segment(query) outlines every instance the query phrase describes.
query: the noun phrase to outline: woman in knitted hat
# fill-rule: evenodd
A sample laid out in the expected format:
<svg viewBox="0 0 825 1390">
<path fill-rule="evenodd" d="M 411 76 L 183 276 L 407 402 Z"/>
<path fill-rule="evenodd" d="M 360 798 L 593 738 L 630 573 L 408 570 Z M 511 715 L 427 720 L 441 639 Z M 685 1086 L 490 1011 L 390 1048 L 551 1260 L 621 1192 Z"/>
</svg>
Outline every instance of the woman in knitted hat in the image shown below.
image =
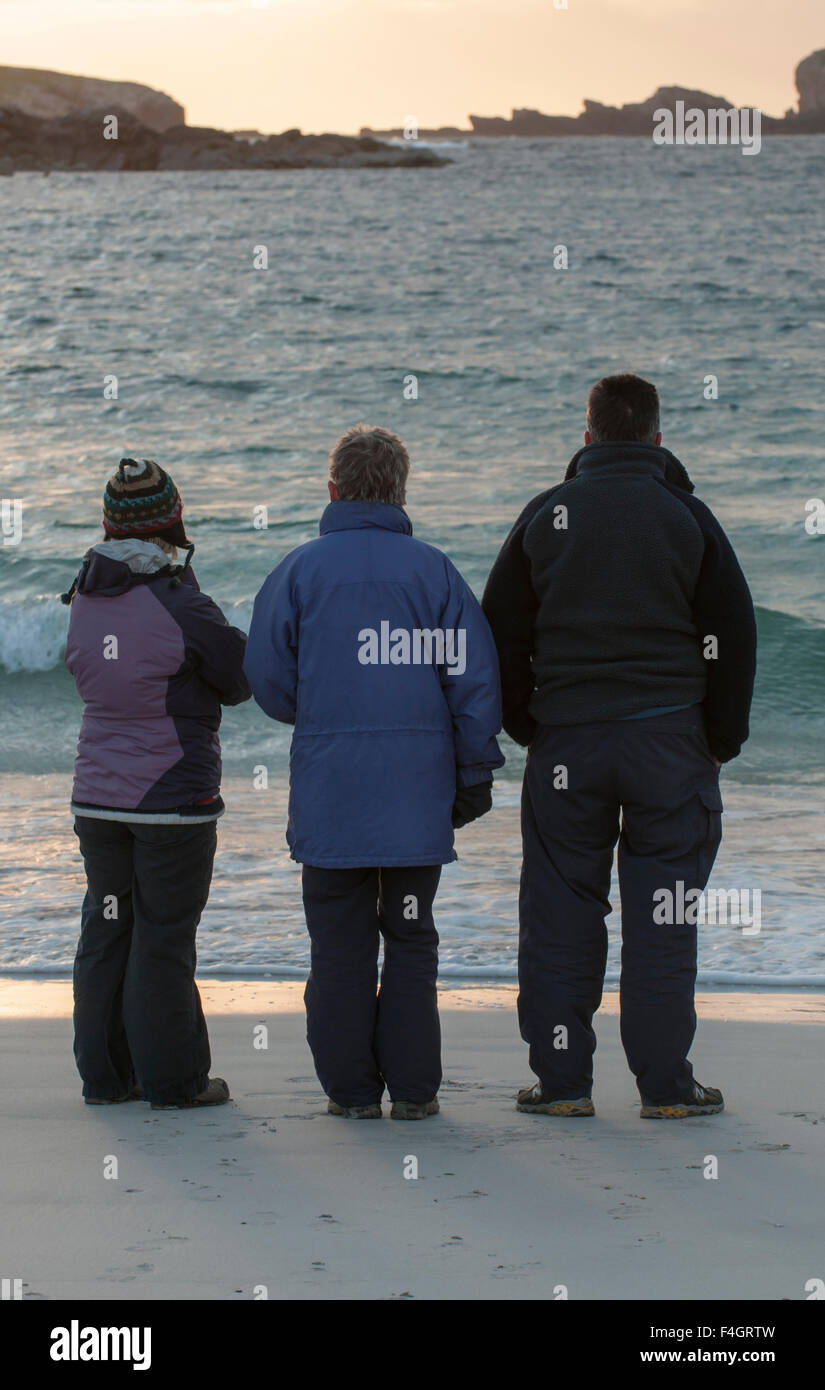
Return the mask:
<svg viewBox="0 0 825 1390">
<path fill-rule="evenodd" d="M 246 639 L 199 588 L 189 563 L 194 549 L 183 528 L 181 496 L 169 475 L 152 460 L 123 459 L 105 489 L 103 507 L 104 540 L 92 546 L 65 601 L 71 604 L 66 660 L 84 704 L 71 803 L 88 881 L 74 971 L 75 1056 L 87 1104 L 104 1104 L 144 1097 L 156 1110 L 224 1103 L 230 1094 L 222 1078 L 209 1079 L 210 1047 L 195 976 L 197 927 L 209 893 L 216 842 L 216 822 L 223 812 L 219 729 L 222 706 L 239 704 L 251 695 L 242 670 Z M 187 551 L 184 565 L 176 564 L 178 547 Z"/>
</svg>

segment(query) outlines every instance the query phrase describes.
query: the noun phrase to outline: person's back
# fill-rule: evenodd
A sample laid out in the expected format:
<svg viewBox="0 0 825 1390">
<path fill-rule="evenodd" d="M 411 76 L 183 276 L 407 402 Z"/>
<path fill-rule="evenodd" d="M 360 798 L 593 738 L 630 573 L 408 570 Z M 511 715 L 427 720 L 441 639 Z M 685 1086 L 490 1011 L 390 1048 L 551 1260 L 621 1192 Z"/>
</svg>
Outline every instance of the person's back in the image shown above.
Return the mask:
<svg viewBox="0 0 825 1390">
<path fill-rule="evenodd" d="M 489 809 L 492 773 L 503 761 L 495 739 L 502 719 L 494 642 L 479 605 L 454 566 L 439 550 L 414 540 L 403 502 L 409 460 L 400 439 L 386 431 L 359 427 L 342 437 L 331 454 L 330 502 L 321 518 L 320 536 L 288 555 L 268 577 L 256 599 L 244 666 L 256 699 L 269 716 L 295 725 L 290 758 L 290 804 L 287 837 L 293 857 L 303 864 L 303 898 L 312 947 L 312 968 L 306 991 L 309 1042 L 333 1114 L 378 1118 L 386 1085 L 396 1118 L 420 1118 L 436 1112 L 441 1072 L 436 987 L 438 941 L 431 911 L 443 864 L 455 859 L 453 830 Z M 376 996 L 379 932 L 384 940 L 384 968 Z"/>
<path fill-rule="evenodd" d="M 220 746 L 218 738 L 222 707 L 250 697 L 240 669 L 244 650 L 243 636 L 228 626 L 213 602 L 200 589 L 189 567 L 177 576 L 168 555 L 154 543 L 139 539 L 111 539 L 92 547 L 78 579 L 71 609 L 66 661 L 84 705 L 75 769 L 72 803 L 76 815 L 104 810 L 135 820 L 146 814 L 193 820 L 199 802 L 204 816 L 220 814 Z"/>
<path fill-rule="evenodd" d="M 653 448 L 634 444 L 623 450 L 608 444 L 591 446 L 575 477 L 557 488 L 526 529 L 523 548 L 530 564 L 532 586 L 540 601 L 533 661 L 537 690 L 534 706 L 542 723 L 585 722 L 593 718 L 623 717 L 649 707 L 704 699 L 707 667 L 697 637 L 693 597 L 704 554 L 702 531 L 684 503 L 670 492 Z M 560 506 L 566 510 L 564 531 L 552 524 Z"/>
<path fill-rule="evenodd" d="M 521 1108 L 549 1113 L 592 1113 L 592 1016 L 600 1001 L 606 949 L 604 922 L 614 846 L 618 837 L 623 917 L 622 1030 L 628 1058 L 639 1082 L 644 1114 L 706 1113 L 722 1105 L 720 1093 L 696 1087 L 687 1057 L 694 1030 L 695 914 L 664 932 L 653 917 L 658 892 L 701 894 L 721 839 L 718 766 L 738 754 L 746 736 L 754 673 L 755 628 L 750 594 L 727 538 L 710 511 L 696 497 L 682 465 L 661 445 L 656 389 L 634 376 L 606 378 L 590 393 L 586 447 L 575 456 L 564 482 L 533 499 L 515 524 L 490 575 L 483 602 L 500 655 L 506 731 L 530 748 L 524 788 L 524 865 L 521 896 L 520 1017 L 540 1086 L 520 1096 Z M 553 1028 L 567 1026 L 570 1046 L 558 1051 Z"/>
<path fill-rule="evenodd" d="M 320 537 L 293 552 L 264 585 L 256 604 L 247 667 L 259 702 L 274 717 L 296 723 L 291 758 L 290 849 L 299 861 L 330 867 L 437 863 L 454 858 L 451 818 L 457 764 L 466 778 L 477 765 L 481 782 L 499 758 L 492 735 L 479 747 L 474 719 L 492 729 L 499 717 L 498 692 L 493 682 L 481 687 L 467 673 L 467 641 L 491 644 L 479 609 L 448 557 L 412 537 L 409 519 L 401 506 L 377 502 L 332 501 L 323 514 Z M 293 698 L 289 666 L 263 654 L 257 637 L 288 595 L 296 613 L 297 696 Z M 467 708 L 468 738 L 459 721 Z M 443 636 L 443 663 L 436 661 Z"/>
<path fill-rule="evenodd" d="M 170 477 L 154 461 L 123 459 L 104 493 L 104 539 L 90 549 L 65 601 L 71 605 L 65 661 L 84 703 L 71 803 L 88 882 L 74 971 L 75 1055 L 87 1104 L 103 1104 L 144 1097 L 156 1108 L 180 1108 L 226 1102 L 230 1093 L 222 1078 L 209 1079 L 210 1053 L 207 1029 L 194 976 L 196 929 L 210 889 L 218 818 L 223 814 L 219 730 L 222 706 L 240 703 L 252 694 L 242 671 L 245 638 L 200 589 L 188 564 L 194 549 L 183 528 L 181 498 Z M 175 564 L 178 545 L 189 550 L 185 565 Z"/>
</svg>

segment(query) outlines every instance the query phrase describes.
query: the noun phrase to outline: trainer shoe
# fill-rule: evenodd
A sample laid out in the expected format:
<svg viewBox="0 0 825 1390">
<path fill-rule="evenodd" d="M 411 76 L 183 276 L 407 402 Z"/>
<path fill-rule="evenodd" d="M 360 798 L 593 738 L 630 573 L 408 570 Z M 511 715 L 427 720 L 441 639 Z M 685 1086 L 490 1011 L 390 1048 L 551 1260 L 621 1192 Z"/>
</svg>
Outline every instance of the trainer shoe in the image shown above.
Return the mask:
<svg viewBox="0 0 825 1390">
<path fill-rule="evenodd" d="M 440 1113 L 439 1100 L 435 1098 L 428 1102 L 418 1102 L 406 1100 L 393 1101 L 391 1112 L 391 1118 L 398 1120 L 419 1120 Z"/>
<path fill-rule="evenodd" d="M 643 1102 L 640 1111 L 640 1118 L 683 1118 L 691 1116 L 715 1114 L 724 1110 L 724 1103 L 721 1091 L 715 1088 L 694 1083 L 694 1092 L 692 1100 L 676 1101 L 668 1104 L 650 1105 Z"/>
<path fill-rule="evenodd" d="M 589 1096 L 553 1100 L 546 1096 L 539 1082 L 532 1086 L 524 1089 L 518 1093 L 516 1109 L 524 1113 L 529 1113 L 571 1117 L 591 1117 L 595 1115 L 595 1109 L 592 1100 Z"/>
<path fill-rule="evenodd" d="M 330 1099 L 328 1103 L 328 1113 L 332 1115 L 350 1118 L 367 1119 L 382 1118 L 382 1110 L 380 1102 L 362 1106 L 342 1106 Z"/>
<path fill-rule="evenodd" d="M 210 1078 L 206 1087 L 203 1091 L 190 1100 L 177 1103 L 151 1102 L 151 1110 L 174 1110 L 216 1105 L 227 1103 L 231 1098 L 227 1083 L 221 1078 Z"/>
</svg>

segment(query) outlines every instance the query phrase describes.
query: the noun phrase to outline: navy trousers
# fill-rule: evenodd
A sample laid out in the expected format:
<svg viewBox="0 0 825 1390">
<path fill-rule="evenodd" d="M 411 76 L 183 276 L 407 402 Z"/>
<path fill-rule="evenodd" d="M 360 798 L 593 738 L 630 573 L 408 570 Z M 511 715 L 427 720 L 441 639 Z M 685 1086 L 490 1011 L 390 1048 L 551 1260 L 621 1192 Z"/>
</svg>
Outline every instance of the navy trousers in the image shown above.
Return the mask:
<svg viewBox="0 0 825 1390">
<path fill-rule="evenodd" d="M 693 1072 L 687 1058 L 695 1032 L 696 924 L 688 920 L 661 921 L 662 917 L 691 918 L 678 908 L 690 889 L 704 890 L 721 840 L 721 802 L 718 773 L 709 751 L 700 706 L 686 710 L 643 719 L 570 726 L 540 726 L 529 750 L 522 797 L 523 864 L 520 895 L 519 1016 L 521 1035 L 530 1044 L 530 1064 L 551 1099 L 576 1098 L 591 1094 L 595 1040 L 591 1021 L 601 1002 L 607 947 L 606 916 L 614 849 L 618 838 L 618 872 L 622 912 L 622 945 L 620 998 L 622 1043 L 644 1104 L 664 1104 L 691 1095 Z M 668 892 L 675 910 L 667 913 Z"/>
<path fill-rule="evenodd" d="M 77 817 L 74 822 L 86 868 L 87 888 L 82 910 L 82 927 L 74 965 L 74 1050 L 85 1098 L 116 1099 L 126 1095 L 137 1079 L 147 1100 L 170 1104 L 191 1099 L 207 1086 L 210 1063 L 208 1033 L 195 980 L 197 926 L 208 897 L 216 844 L 216 822 L 188 825 L 155 825 Z"/>
<path fill-rule="evenodd" d="M 307 1036 L 320 1083 L 328 1097 L 342 1106 L 366 1106 L 380 1100 L 386 1086 L 391 1099 L 427 1102 L 435 1097 L 441 1082 L 440 1027 L 437 1006 L 438 939 L 432 909 L 442 867 L 326 869 L 308 865 L 303 866 L 303 899 L 311 946 L 311 972 L 306 985 Z M 377 961 L 381 936 L 384 942 L 384 957 L 379 988 Z"/>
</svg>

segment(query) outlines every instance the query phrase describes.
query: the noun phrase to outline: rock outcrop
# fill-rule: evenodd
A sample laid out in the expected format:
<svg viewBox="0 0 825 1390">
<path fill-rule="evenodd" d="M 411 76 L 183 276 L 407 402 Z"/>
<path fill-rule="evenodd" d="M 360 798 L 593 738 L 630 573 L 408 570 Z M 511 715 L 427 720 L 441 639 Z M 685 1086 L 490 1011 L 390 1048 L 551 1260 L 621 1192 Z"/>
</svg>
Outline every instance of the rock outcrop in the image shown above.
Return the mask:
<svg viewBox="0 0 825 1390">
<path fill-rule="evenodd" d="M 712 95 L 698 89 L 688 89 L 676 86 L 660 86 L 652 96 L 642 102 L 625 104 L 619 109 L 625 113 L 642 112 L 649 116 L 657 109 L 665 109 L 675 110 L 677 102 L 682 101 L 686 108 L 694 108 L 706 111 L 711 109 L 730 108 L 734 105 L 724 96 Z"/>
<path fill-rule="evenodd" d="M 586 99 L 583 112 L 576 117 L 548 115 L 532 109 L 514 109 L 510 118 L 469 116 L 473 135 L 530 138 L 572 135 L 651 135 L 654 111 L 662 109 L 676 110 L 677 103 L 684 103 L 685 110 L 699 109 L 704 111 L 735 108 L 735 104 L 724 97 L 676 86 L 662 86 L 646 100 L 617 107 Z M 800 94 L 799 113 L 789 112 L 781 119 L 761 113 L 761 128 L 765 134 L 806 134 L 825 133 L 825 49 L 803 61 L 797 69 L 797 83 Z"/>
<path fill-rule="evenodd" d="M 473 115 L 469 118 L 475 134 L 486 136 L 515 136 L 525 138 L 572 135 L 650 135 L 653 113 L 660 109 L 675 110 L 677 101 L 685 102 L 685 108 L 711 109 L 730 108 L 732 104 L 727 99 L 692 89 L 671 86 L 660 88 L 645 101 L 625 104 L 621 107 L 610 106 L 591 99 L 585 99 L 583 112 L 578 117 L 552 116 L 530 109 L 514 109 L 509 120 L 501 117 L 487 118 Z"/>
<path fill-rule="evenodd" d="M 816 116 L 825 113 L 825 48 L 811 54 L 798 65 L 795 75 L 796 84 L 799 95 L 799 115 L 804 116 Z"/>
<path fill-rule="evenodd" d="M 229 132 L 179 124 L 162 132 L 151 129 L 130 112 L 107 107 L 52 119 L 41 119 L 14 109 L 0 109 L 0 174 L 31 171 L 175 171 L 198 170 L 335 168 L 358 167 L 437 167 L 450 162 L 426 148 L 395 147 L 374 139 L 329 134 L 306 136 L 296 129 L 254 140 L 239 139 Z M 113 115 L 117 117 L 117 138 L 105 138 Z"/>
<path fill-rule="evenodd" d="M 550 115 L 531 108 L 515 108 L 510 117 L 470 115 L 470 130 L 447 127 L 419 133 L 425 138 L 465 138 L 469 136 L 535 138 L 574 135 L 651 135 L 654 111 L 661 109 L 675 110 L 677 102 L 683 102 L 686 110 L 732 110 L 735 104 L 724 97 L 677 86 L 660 86 L 652 96 L 641 102 L 626 103 L 621 108 L 585 98 L 583 111 L 577 116 Z M 815 52 L 801 62 L 796 69 L 796 82 L 799 95 L 799 111 L 787 111 L 782 118 L 761 114 L 762 131 L 768 134 L 808 134 L 825 133 L 825 48 Z M 404 134 L 402 130 L 375 131 L 364 129 L 361 134 L 397 138 Z"/>
<path fill-rule="evenodd" d="M 0 66 L 0 108 L 14 108 L 30 115 L 45 119 L 67 116 L 90 108 L 129 112 L 151 130 L 162 131 L 185 122 L 185 109 L 168 95 L 140 83 L 112 81 L 45 70 Z"/>
</svg>

